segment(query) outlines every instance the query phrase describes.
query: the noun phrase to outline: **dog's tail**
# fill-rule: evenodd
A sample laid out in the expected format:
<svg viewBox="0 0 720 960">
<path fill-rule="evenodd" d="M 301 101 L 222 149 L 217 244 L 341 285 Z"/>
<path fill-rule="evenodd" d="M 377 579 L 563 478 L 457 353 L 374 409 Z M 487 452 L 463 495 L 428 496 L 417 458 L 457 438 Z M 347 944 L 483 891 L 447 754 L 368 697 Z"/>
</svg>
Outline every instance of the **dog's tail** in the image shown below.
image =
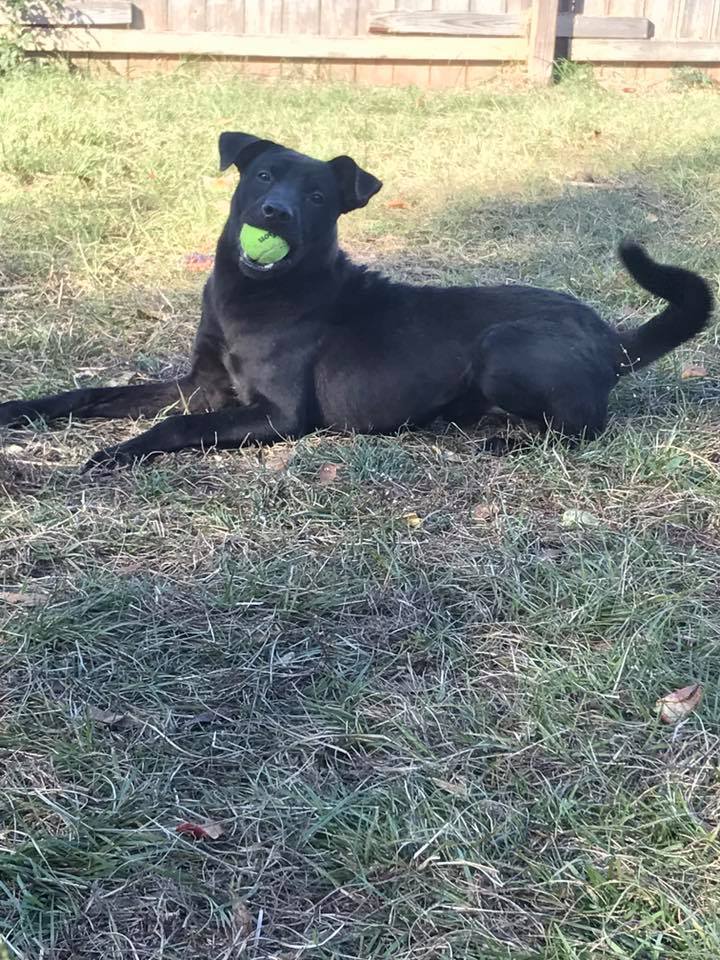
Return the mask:
<svg viewBox="0 0 720 960">
<path fill-rule="evenodd" d="M 713 296 L 707 282 L 694 272 L 678 267 L 656 263 L 639 244 L 627 241 L 619 246 L 619 256 L 626 269 L 637 283 L 651 293 L 667 301 L 667 306 L 658 314 L 640 327 L 622 332 L 620 336 L 624 355 L 621 360 L 620 373 L 625 374 L 650 364 L 698 334 L 706 327 L 713 308 Z"/>
</svg>

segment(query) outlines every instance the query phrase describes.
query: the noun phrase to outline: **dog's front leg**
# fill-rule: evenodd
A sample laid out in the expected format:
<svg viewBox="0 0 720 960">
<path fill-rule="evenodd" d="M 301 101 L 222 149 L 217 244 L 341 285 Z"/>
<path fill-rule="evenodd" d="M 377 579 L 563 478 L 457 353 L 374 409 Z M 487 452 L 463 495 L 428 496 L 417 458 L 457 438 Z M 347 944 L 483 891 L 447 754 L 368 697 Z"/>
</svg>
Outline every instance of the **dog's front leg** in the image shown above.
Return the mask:
<svg viewBox="0 0 720 960">
<path fill-rule="evenodd" d="M 152 416 L 169 407 L 180 408 L 184 406 L 191 410 L 207 410 L 208 400 L 205 390 L 189 376 L 175 381 L 160 381 L 135 384 L 126 386 L 83 388 L 28 400 L 11 401 L 0 404 L 0 426 L 7 426 L 41 418 L 50 421 L 70 415 L 78 419 L 104 418 L 108 419 L 145 416 Z"/>
<path fill-rule="evenodd" d="M 248 443 L 268 443 L 303 433 L 298 416 L 285 413 L 275 405 L 261 403 L 250 407 L 231 407 L 210 413 L 172 416 L 127 442 L 98 452 L 84 465 L 83 472 L 99 466 L 110 468 L 131 465 L 139 460 L 152 458 L 157 454 L 177 451 L 188 448 L 236 448 Z"/>
</svg>

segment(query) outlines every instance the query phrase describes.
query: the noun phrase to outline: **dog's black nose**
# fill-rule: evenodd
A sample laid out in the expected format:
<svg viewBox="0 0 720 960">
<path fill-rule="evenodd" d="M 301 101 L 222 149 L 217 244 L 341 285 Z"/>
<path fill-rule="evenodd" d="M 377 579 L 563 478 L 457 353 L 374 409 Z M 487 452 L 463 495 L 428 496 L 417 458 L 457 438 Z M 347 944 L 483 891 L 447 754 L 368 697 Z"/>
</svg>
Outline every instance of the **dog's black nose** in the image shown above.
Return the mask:
<svg viewBox="0 0 720 960">
<path fill-rule="evenodd" d="M 261 206 L 261 211 L 265 219 L 269 222 L 287 222 L 291 220 L 293 215 L 291 210 L 279 201 L 266 202 Z"/>
</svg>

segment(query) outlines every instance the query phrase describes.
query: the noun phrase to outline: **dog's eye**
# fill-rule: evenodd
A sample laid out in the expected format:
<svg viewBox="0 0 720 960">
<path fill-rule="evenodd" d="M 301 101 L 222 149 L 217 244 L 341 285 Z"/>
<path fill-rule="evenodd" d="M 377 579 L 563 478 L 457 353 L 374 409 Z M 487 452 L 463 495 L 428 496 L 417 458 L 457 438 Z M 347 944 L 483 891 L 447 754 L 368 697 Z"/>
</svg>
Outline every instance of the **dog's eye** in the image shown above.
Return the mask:
<svg viewBox="0 0 720 960">
<path fill-rule="evenodd" d="M 310 196 L 310 200 L 315 204 L 319 205 L 323 203 L 325 199 L 324 195 L 318 191 L 314 191 Z"/>
<path fill-rule="evenodd" d="M 257 175 L 257 178 L 262 181 L 269 182 L 272 178 L 270 172 L 266 170 L 260 170 Z"/>
</svg>

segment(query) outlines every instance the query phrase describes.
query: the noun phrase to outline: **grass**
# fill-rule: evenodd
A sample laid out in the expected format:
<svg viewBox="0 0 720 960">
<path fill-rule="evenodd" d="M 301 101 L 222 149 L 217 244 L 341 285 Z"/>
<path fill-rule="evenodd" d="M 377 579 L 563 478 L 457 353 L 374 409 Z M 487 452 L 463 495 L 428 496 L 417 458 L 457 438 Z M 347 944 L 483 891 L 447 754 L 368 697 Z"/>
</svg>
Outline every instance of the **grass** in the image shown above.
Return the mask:
<svg viewBox="0 0 720 960">
<path fill-rule="evenodd" d="M 141 424 L 99 422 L 7 431 L 0 454 L 1 679 L 0 938 L 8 958 L 218 960 L 235 957 L 330 960 L 710 960 L 720 953 L 718 518 L 720 498 L 716 329 L 617 389 L 613 423 L 603 439 L 572 452 L 541 441 L 505 460 L 478 455 L 478 431 L 345 439 L 317 436 L 260 456 L 256 450 L 167 457 L 149 467 L 91 482 L 76 469 L 96 447 L 137 432 Z M 613 320 L 647 318 L 655 307 L 619 270 L 612 248 L 625 232 L 647 241 L 654 253 L 719 279 L 720 115 L 713 90 L 692 86 L 654 96 L 611 94 L 571 78 L 547 92 L 426 95 L 416 91 L 250 83 L 217 72 L 124 83 L 47 71 L 4 78 L 0 92 L 0 396 L 173 372 L 189 351 L 203 277 L 184 270 L 184 253 L 212 251 L 233 183 L 216 175 L 216 136 L 224 127 L 260 132 L 323 157 L 347 151 L 386 181 L 383 194 L 341 224 L 344 241 L 356 256 L 419 282 L 530 281 L 576 292 Z M 693 680 L 705 686 L 701 709 L 674 730 L 657 723 L 655 699 Z M 222 823 L 218 840 L 194 840 L 175 832 L 182 820 Z M 568 527 L 562 517 L 568 509 L 592 513 L 598 525 Z M 705 364 L 708 377 L 683 380 L 679 369 L 686 362 Z M 320 482 L 326 462 L 340 467 L 333 483 Z"/>
</svg>

